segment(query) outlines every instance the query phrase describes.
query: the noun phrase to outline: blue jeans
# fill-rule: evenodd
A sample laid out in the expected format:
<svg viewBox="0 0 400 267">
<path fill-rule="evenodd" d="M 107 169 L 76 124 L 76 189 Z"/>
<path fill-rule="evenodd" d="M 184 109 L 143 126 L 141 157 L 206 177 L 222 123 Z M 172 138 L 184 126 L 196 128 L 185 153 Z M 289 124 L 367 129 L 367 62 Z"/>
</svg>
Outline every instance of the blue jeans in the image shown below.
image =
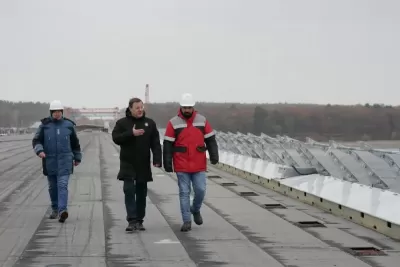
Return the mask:
<svg viewBox="0 0 400 267">
<path fill-rule="evenodd" d="M 176 173 L 178 180 L 179 192 L 180 202 L 180 206 L 183 222 L 191 222 L 191 212 L 199 212 L 203 202 L 205 196 L 206 188 L 206 172 L 189 173 L 181 172 Z M 190 204 L 191 182 L 193 187 L 194 193 L 193 206 L 192 204 L 192 208 Z"/>
<path fill-rule="evenodd" d="M 65 211 L 67 210 L 68 200 L 68 189 L 69 175 L 59 176 L 49 175 L 51 176 L 47 176 L 48 182 L 48 188 L 51 202 L 51 206 L 52 210 L 60 212 Z"/>
</svg>

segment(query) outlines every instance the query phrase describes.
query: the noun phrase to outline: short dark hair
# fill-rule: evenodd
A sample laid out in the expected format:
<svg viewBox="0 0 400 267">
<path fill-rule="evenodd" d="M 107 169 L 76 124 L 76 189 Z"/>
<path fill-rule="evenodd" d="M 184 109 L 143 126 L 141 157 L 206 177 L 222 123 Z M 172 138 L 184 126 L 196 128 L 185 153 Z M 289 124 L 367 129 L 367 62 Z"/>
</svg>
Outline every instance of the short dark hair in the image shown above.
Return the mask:
<svg viewBox="0 0 400 267">
<path fill-rule="evenodd" d="M 134 103 L 138 103 L 143 101 L 139 98 L 135 97 L 133 99 L 132 97 L 129 101 L 129 107 L 132 107 Z"/>
</svg>

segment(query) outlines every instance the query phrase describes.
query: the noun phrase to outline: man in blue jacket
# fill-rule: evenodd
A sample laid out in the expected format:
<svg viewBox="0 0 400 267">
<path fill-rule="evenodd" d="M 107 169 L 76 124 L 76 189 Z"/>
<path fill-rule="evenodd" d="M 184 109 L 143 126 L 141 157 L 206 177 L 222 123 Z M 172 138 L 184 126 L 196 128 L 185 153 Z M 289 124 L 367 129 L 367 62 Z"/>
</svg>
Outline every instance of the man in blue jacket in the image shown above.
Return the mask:
<svg viewBox="0 0 400 267">
<path fill-rule="evenodd" d="M 32 141 L 33 148 L 36 155 L 42 159 L 43 174 L 48 177 L 48 187 L 51 203 L 52 212 L 50 216 L 51 219 L 59 218 L 59 222 L 64 222 L 68 217 L 67 204 L 68 206 L 68 184 L 70 175 L 73 173 L 73 168 L 81 162 L 82 157 L 79 139 L 74 127 L 75 123 L 69 119 L 63 117 L 63 112 L 64 108 L 59 100 L 54 100 L 50 105 L 50 116 L 41 120 L 41 124 L 36 132 Z"/>
</svg>

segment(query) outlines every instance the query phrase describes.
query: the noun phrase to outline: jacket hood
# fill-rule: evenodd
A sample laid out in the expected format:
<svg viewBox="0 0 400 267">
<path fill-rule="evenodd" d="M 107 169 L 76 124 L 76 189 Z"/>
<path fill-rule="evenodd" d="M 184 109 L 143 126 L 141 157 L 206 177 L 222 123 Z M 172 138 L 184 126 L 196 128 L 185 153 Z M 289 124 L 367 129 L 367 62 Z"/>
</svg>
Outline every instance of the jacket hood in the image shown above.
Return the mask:
<svg viewBox="0 0 400 267">
<path fill-rule="evenodd" d="M 133 117 L 129 109 L 129 107 L 127 107 L 125 111 L 125 116 L 128 117 L 132 117 L 133 119 Z M 144 118 L 146 115 L 145 111 L 143 111 L 143 116 L 140 118 Z"/>
</svg>

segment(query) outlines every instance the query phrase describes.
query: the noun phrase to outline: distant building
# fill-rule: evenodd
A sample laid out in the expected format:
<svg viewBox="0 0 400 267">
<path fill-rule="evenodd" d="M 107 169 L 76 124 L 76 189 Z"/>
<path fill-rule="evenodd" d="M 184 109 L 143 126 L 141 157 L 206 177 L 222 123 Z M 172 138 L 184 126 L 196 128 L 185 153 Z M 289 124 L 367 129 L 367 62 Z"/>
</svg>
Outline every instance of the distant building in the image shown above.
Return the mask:
<svg viewBox="0 0 400 267">
<path fill-rule="evenodd" d="M 29 129 L 35 129 L 39 128 L 39 127 L 41 123 L 40 121 L 38 122 L 36 122 L 29 127 Z"/>
</svg>

